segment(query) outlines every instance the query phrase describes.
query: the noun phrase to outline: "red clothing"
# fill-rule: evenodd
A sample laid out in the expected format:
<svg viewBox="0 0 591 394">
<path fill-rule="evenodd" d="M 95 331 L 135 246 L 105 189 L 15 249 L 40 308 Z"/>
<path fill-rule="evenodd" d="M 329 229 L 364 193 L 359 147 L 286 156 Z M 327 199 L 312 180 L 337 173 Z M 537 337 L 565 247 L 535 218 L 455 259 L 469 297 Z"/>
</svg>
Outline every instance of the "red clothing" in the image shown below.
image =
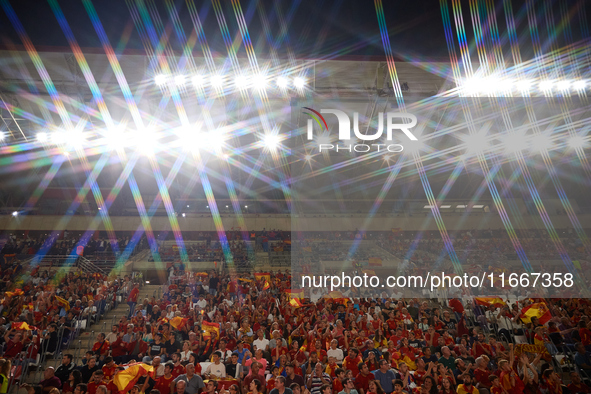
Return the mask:
<svg viewBox="0 0 591 394">
<path fill-rule="evenodd" d="M 569 389 L 570 393 L 589 393 L 591 392 L 591 388 L 582 382 L 581 383 L 580 385 L 576 385 L 572 383 L 566 387 Z"/>
<path fill-rule="evenodd" d="M 114 366 L 110 368 L 105 365 L 105 366 L 102 367 L 102 370 L 104 375 L 104 379 L 109 380 L 111 380 L 113 377 L 117 369 L 117 365 L 114 365 Z"/>
<path fill-rule="evenodd" d="M 6 345 L 6 349 L 4 352 L 4 356 L 2 357 L 9 358 L 13 358 L 15 357 L 22 351 L 23 347 L 23 343 L 19 341 L 20 342 L 9 341 Z"/>
<path fill-rule="evenodd" d="M 139 294 L 139 289 L 134 287 L 129 294 L 127 302 L 132 302 L 137 303 L 137 301 Z M 169 288 L 171 288 L 170 286 Z"/>
<path fill-rule="evenodd" d="M 489 376 L 493 373 L 487 370 L 483 371 L 482 370 L 478 368 L 474 370 L 474 374 L 475 380 L 483 386 L 487 388 L 491 386 L 491 384 L 489 380 Z"/>
<path fill-rule="evenodd" d="M 158 378 L 154 388 L 159 390 L 161 394 L 169 394 L 170 392 L 170 387 L 171 383 L 174 379 L 173 375 L 172 374 L 170 378 L 168 378 L 164 375 L 159 378 Z"/>
<path fill-rule="evenodd" d="M 172 377 L 175 378 L 183 374 L 185 374 L 186 369 L 185 368 L 183 365 L 179 364 L 180 365 L 175 365 L 172 371 Z"/>
<path fill-rule="evenodd" d="M 358 365 L 362 360 L 361 356 L 359 355 L 358 357 L 354 359 L 349 356 L 345 357 L 343 362 L 343 366 L 347 369 L 351 370 L 353 375 L 353 376 L 357 376 L 359 374 Z"/>
<path fill-rule="evenodd" d="M 374 374 L 370 372 L 367 376 L 364 376 L 360 373 L 356 375 L 355 380 L 355 385 L 358 390 L 363 389 L 366 394 L 369 390 L 369 381 L 374 380 L 375 380 L 375 378 Z"/>
<path fill-rule="evenodd" d="M 586 346 L 587 346 L 591 345 L 591 332 L 589 329 L 585 328 L 579 328 L 579 332 L 581 339 L 581 343 Z"/>
<path fill-rule="evenodd" d="M 510 394 L 523 394 L 525 387 L 525 385 L 518 375 L 512 371 L 503 371 L 500 377 L 501 383 L 503 387 Z M 515 381 L 515 388 L 511 384 L 511 374 L 513 374 Z"/>
<path fill-rule="evenodd" d="M 99 342 L 95 342 L 95 343 L 92 349 L 93 353 L 95 353 L 100 350 L 100 355 L 103 356 L 107 356 L 110 348 L 109 342 L 105 340 L 103 343 Z"/>
<path fill-rule="evenodd" d="M 333 393 L 339 393 L 343 390 L 343 386 L 341 381 L 337 378 L 334 378 L 332 383 L 333 389 Z"/>
</svg>

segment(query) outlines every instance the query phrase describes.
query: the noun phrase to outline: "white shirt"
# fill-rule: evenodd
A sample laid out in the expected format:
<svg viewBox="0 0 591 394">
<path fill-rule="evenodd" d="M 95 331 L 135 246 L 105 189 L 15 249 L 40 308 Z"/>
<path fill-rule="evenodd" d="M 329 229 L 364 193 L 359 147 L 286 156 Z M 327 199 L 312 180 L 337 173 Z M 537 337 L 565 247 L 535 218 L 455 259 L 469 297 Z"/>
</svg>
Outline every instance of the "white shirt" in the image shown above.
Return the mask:
<svg viewBox="0 0 591 394">
<path fill-rule="evenodd" d="M 210 373 L 218 377 L 225 378 L 226 376 L 226 369 L 224 364 L 220 363 L 219 364 L 211 363 L 207 368 L 205 372 L 205 374 L 209 374 Z"/>
<path fill-rule="evenodd" d="M 267 339 L 266 338 L 260 339 L 257 338 L 257 339 L 253 341 L 253 345 L 256 346 L 256 349 L 260 349 L 264 351 L 265 351 L 267 346 L 269 345 L 270 341 Z"/>
<path fill-rule="evenodd" d="M 196 305 L 200 307 L 199 308 L 203 309 L 207 306 L 207 302 L 204 297 L 204 299 L 200 299 L 200 300 L 196 302 Z"/>
<path fill-rule="evenodd" d="M 343 351 L 342 350 L 338 348 L 333 350 L 332 348 L 327 351 L 327 356 L 330 357 L 335 357 L 337 361 L 338 362 L 339 362 L 343 361 L 344 357 Z"/>
</svg>

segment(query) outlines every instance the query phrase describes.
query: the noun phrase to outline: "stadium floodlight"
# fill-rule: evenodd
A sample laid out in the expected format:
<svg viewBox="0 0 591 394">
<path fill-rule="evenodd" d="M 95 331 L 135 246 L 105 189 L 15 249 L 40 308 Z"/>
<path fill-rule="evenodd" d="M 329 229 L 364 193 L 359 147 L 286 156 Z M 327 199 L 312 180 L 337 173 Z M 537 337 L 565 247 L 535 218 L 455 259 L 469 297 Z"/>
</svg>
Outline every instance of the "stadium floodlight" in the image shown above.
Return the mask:
<svg viewBox="0 0 591 394">
<path fill-rule="evenodd" d="M 422 208 L 427 209 L 431 209 L 434 207 L 431 205 L 426 205 Z"/>
<path fill-rule="evenodd" d="M 579 135 L 578 135 L 571 137 L 568 141 L 568 146 L 572 149 L 585 148 L 587 145 L 587 140 L 583 137 Z"/>
<path fill-rule="evenodd" d="M 200 87 L 204 85 L 205 81 L 204 77 L 201 75 L 194 75 L 191 80 L 193 85 L 196 87 Z"/>
<path fill-rule="evenodd" d="M 202 135 L 203 137 L 201 143 L 206 147 L 211 150 L 216 152 L 220 150 L 224 147 L 226 140 L 226 134 L 219 132 L 209 132 Z"/>
<path fill-rule="evenodd" d="M 14 217 L 18 216 L 18 211 L 13 211 L 12 214 L 13 218 Z"/>
<path fill-rule="evenodd" d="M 441 205 L 440 208 L 445 209 L 451 208 L 451 205 Z"/>
<path fill-rule="evenodd" d="M 191 206 L 188 205 L 185 207 L 189 208 Z"/>
<path fill-rule="evenodd" d="M 500 85 L 500 79 L 495 77 L 488 77 L 490 78 L 485 78 L 480 81 L 480 85 L 479 90 L 484 94 L 490 95 L 494 95 L 499 89 Z"/>
<path fill-rule="evenodd" d="M 562 80 L 557 83 L 556 86 L 559 91 L 564 94 L 568 92 L 571 86 L 571 81 L 567 80 Z"/>
<path fill-rule="evenodd" d="M 245 206 L 246 210 L 248 207 L 246 204 Z"/>
<path fill-rule="evenodd" d="M 58 132 L 53 132 L 51 135 L 51 142 L 55 145 L 61 145 L 67 142 L 67 136 L 65 132 L 61 131 L 56 131 Z"/>
<path fill-rule="evenodd" d="M 509 153 L 515 153 L 523 150 L 527 148 L 527 136 L 523 133 L 508 133 L 501 136 L 501 140 L 503 143 L 505 151 Z"/>
<path fill-rule="evenodd" d="M 184 86 L 186 82 L 186 78 L 185 75 L 180 74 L 175 77 L 174 80 L 176 86 Z"/>
<path fill-rule="evenodd" d="M 86 137 L 83 132 L 76 130 L 66 133 L 65 137 L 66 141 L 71 147 L 76 148 L 81 148 L 84 144 L 86 141 Z"/>
<path fill-rule="evenodd" d="M 529 93 L 530 90 L 532 85 L 532 81 L 528 79 L 522 79 L 515 83 L 516 88 L 522 93 Z"/>
<path fill-rule="evenodd" d="M 237 75 L 235 79 L 235 84 L 238 89 L 244 89 L 248 88 L 249 84 L 249 82 L 248 78 L 244 75 Z"/>
<path fill-rule="evenodd" d="M 162 86 L 166 84 L 167 80 L 167 76 L 164 74 L 159 74 L 155 76 L 155 82 L 158 86 Z"/>
<path fill-rule="evenodd" d="M 210 82 L 212 86 L 216 88 L 220 88 L 223 86 L 224 80 L 222 76 L 220 75 L 214 75 L 210 77 Z"/>
<path fill-rule="evenodd" d="M 306 156 L 304 157 L 306 161 L 310 161 L 312 160 L 312 156 L 310 154 L 306 154 L 308 155 L 304 155 Z"/>
<path fill-rule="evenodd" d="M 507 78 L 503 78 L 498 81 L 498 83 L 497 90 L 504 95 L 510 95 L 514 85 L 514 81 L 511 79 Z"/>
<path fill-rule="evenodd" d="M 301 89 L 305 86 L 306 82 L 304 78 L 300 77 L 295 77 L 294 80 L 294 86 L 299 89 Z"/>
<path fill-rule="evenodd" d="M 549 80 L 544 80 L 539 83 L 539 89 L 544 92 L 550 92 L 552 89 L 554 84 L 553 81 Z"/>
<path fill-rule="evenodd" d="M 43 132 L 38 132 L 36 136 L 38 142 L 43 142 L 41 143 L 47 142 L 49 138 L 47 133 Z"/>
<path fill-rule="evenodd" d="M 467 79 L 463 82 L 462 87 L 462 92 L 464 96 L 474 96 L 478 94 L 480 90 L 481 86 L 481 79 L 477 77 L 474 77 Z"/>
<path fill-rule="evenodd" d="M 574 81 L 572 85 L 573 89 L 577 91 L 582 91 L 586 89 L 586 85 L 587 85 L 585 80 L 576 80 L 578 81 Z"/>
<path fill-rule="evenodd" d="M 256 89 L 261 90 L 266 88 L 268 83 L 268 77 L 266 74 L 262 73 L 257 73 L 259 74 L 255 74 L 252 78 L 253 87 Z"/>
<path fill-rule="evenodd" d="M 280 140 L 278 136 L 274 134 L 269 134 L 264 137 L 263 142 L 264 146 L 269 149 L 272 150 L 276 149 L 279 146 Z"/>
<path fill-rule="evenodd" d="M 141 131 L 137 131 L 134 133 L 134 141 L 132 142 L 136 147 L 139 152 L 147 156 L 152 156 L 157 149 L 160 136 L 152 127 L 147 127 Z"/>
<path fill-rule="evenodd" d="M 6 136 L 6 133 L 4 131 L 0 131 L 0 141 L 1 141 L 5 140 Z"/>
<path fill-rule="evenodd" d="M 533 137 L 530 143 L 530 150 L 533 152 L 542 152 L 550 149 L 554 146 L 552 140 L 549 135 L 545 134 L 541 134 Z"/>
<path fill-rule="evenodd" d="M 483 151 L 489 148 L 489 142 L 484 132 L 480 132 L 476 134 L 466 135 L 459 138 L 463 139 L 466 146 L 466 154 L 473 154 L 478 152 Z"/>
<path fill-rule="evenodd" d="M 464 209 L 468 206 L 464 205 L 458 205 L 457 204 L 456 209 Z"/>
<path fill-rule="evenodd" d="M 185 218 L 186 216 L 186 214 L 184 213 L 182 213 L 182 217 Z"/>
<path fill-rule="evenodd" d="M 472 208 L 475 209 L 480 209 L 484 208 L 484 205 L 473 205 Z"/>
<path fill-rule="evenodd" d="M 280 88 L 287 88 L 287 87 L 289 83 L 288 79 L 284 77 L 278 77 L 276 81 L 277 86 Z"/>
</svg>

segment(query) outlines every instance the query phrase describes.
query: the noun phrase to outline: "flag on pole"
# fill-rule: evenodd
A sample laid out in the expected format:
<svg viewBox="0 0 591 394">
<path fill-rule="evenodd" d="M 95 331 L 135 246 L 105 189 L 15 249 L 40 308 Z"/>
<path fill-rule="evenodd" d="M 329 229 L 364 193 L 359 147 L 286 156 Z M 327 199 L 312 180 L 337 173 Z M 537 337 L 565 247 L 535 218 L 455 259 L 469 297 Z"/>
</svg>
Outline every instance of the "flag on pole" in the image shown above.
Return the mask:
<svg viewBox="0 0 591 394">
<path fill-rule="evenodd" d="M 55 296 L 56 301 L 57 299 L 58 304 L 64 307 L 66 312 L 68 312 L 70 309 L 70 305 L 68 301 L 61 297 L 57 296 Z"/>
<path fill-rule="evenodd" d="M 267 290 L 270 289 L 270 285 L 269 281 L 265 280 L 264 287 L 263 285 L 263 290 Z"/>
<path fill-rule="evenodd" d="M 188 320 L 187 318 L 183 318 L 179 316 L 177 316 L 173 318 L 169 322 L 171 326 L 178 330 L 185 326 Z"/>
<path fill-rule="evenodd" d="M 544 302 L 540 302 L 538 303 L 534 303 L 527 307 L 522 310 L 521 319 L 524 323 L 530 323 L 533 317 L 538 317 L 540 324 L 544 324 L 551 319 L 551 314 L 548 308 Z"/>
<path fill-rule="evenodd" d="M 499 297 L 475 297 L 475 300 L 476 304 L 484 306 L 488 306 L 501 307 L 507 304 Z"/>
<path fill-rule="evenodd" d="M 116 385 L 120 392 L 126 393 L 130 391 L 137 382 L 140 377 L 153 374 L 154 368 L 150 365 L 142 363 L 135 363 L 129 365 L 126 369 L 117 373 L 112 381 Z"/>
</svg>

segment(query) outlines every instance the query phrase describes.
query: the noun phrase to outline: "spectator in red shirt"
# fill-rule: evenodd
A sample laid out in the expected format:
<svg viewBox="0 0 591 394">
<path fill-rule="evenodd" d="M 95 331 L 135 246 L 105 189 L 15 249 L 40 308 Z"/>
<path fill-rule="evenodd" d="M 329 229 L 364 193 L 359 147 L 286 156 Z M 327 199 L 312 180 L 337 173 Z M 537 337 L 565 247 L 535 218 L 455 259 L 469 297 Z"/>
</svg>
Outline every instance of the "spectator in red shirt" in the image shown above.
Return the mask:
<svg viewBox="0 0 591 394">
<path fill-rule="evenodd" d="M 360 372 L 356 375 L 355 380 L 356 386 L 359 390 L 360 394 L 365 394 L 369 392 L 369 382 L 376 379 L 375 378 L 374 374 L 369 371 L 367 364 L 363 363 L 358 363 L 358 369 Z"/>
<path fill-rule="evenodd" d="M 6 344 L 4 351 L 3 358 L 13 358 L 17 356 L 22 351 L 24 344 L 24 336 L 23 332 L 17 331 L 14 329 L 12 329 L 4 335 L 4 339 Z M 12 335 L 12 338 L 9 337 Z"/>
<path fill-rule="evenodd" d="M 570 393 L 591 393 L 591 389 L 587 384 L 583 383 L 580 376 L 577 372 L 574 371 L 570 373 L 571 384 L 566 387 L 568 388 Z"/>
<path fill-rule="evenodd" d="M 130 318 L 134 316 L 135 306 L 136 306 L 139 294 L 139 284 L 135 284 L 128 297 L 127 302 L 130 308 L 128 317 Z"/>
</svg>

